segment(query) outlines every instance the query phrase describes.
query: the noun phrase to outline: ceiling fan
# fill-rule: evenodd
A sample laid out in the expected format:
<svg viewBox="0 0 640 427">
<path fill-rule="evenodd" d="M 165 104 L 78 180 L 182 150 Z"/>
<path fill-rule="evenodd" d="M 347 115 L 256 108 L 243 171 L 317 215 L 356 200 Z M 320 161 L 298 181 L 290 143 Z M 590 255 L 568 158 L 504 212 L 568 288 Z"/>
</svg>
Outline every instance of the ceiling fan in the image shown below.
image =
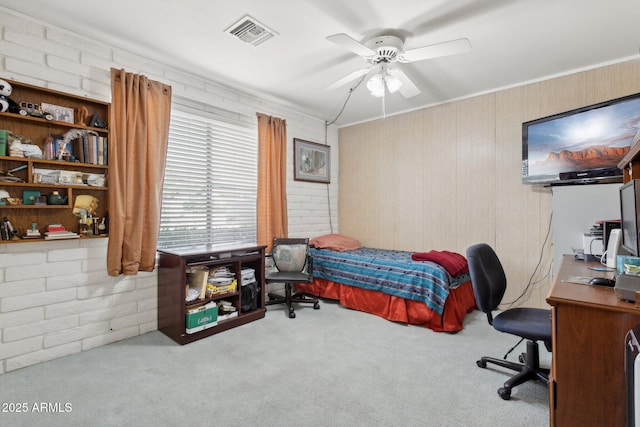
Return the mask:
<svg viewBox="0 0 640 427">
<path fill-rule="evenodd" d="M 468 52 L 472 49 L 468 39 L 464 38 L 407 50 L 403 49 L 404 41 L 395 35 L 387 34 L 375 37 L 367 41 L 363 44 L 344 33 L 327 36 L 328 40 L 364 58 L 369 65 L 365 68 L 353 72 L 330 85 L 327 89 L 334 89 L 344 85 L 359 77 L 366 75 L 373 70 L 378 70 L 368 82 L 367 86 L 373 96 L 384 97 L 386 89 L 391 93 L 398 91 L 406 98 L 410 98 L 419 94 L 420 90 L 395 63 L 408 63 Z"/>
</svg>

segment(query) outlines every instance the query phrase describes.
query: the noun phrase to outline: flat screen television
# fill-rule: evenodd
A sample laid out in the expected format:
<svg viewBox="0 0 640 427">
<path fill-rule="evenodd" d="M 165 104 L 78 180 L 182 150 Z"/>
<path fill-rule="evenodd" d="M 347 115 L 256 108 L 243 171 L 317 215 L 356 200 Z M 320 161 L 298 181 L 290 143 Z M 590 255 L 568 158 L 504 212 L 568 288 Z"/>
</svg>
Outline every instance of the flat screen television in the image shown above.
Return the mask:
<svg viewBox="0 0 640 427">
<path fill-rule="evenodd" d="M 640 239 L 640 227 L 638 214 L 640 213 L 640 180 L 636 179 L 628 182 L 620 187 L 619 191 L 620 199 L 621 223 L 621 245 L 623 249 L 633 256 L 639 256 L 640 251 L 640 247 L 639 243 Z"/>
<path fill-rule="evenodd" d="M 569 183 L 589 183 L 599 180 L 622 176 L 622 171 L 616 166 L 628 151 L 634 138 L 640 127 L 640 93 L 522 123 L 522 183 L 538 184 Z"/>
</svg>

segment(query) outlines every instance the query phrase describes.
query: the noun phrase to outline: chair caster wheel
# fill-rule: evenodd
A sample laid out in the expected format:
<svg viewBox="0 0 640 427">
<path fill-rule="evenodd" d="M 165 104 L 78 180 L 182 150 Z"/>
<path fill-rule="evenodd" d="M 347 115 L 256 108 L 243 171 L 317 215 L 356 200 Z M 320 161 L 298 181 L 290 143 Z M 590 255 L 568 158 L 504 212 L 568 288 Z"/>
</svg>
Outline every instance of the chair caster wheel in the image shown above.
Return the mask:
<svg viewBox="0 0 640 427">
<path fill-rule="evenodd" d="M 498 395 L 504 400 L 510 400 L 511 390 L 503 387 L 498 389 Z"/>
<path fill-rule="evenodd" d="M 315 310 L 319 310 L 320 308 L 320 307 L 319 303 L 314 303 L 313 307 Z"/>
<path fill-rule="evenodd" d="M 478 367 L 482 368 L 486 368 L 487 365 L 485 361 L 481 360 L 478 360 L 476 363 Z"/>
<path fill-rule="evenodd" d="M 296 316 L 295 312 L 291 311 L 290 313 L 289 311 L 289 318 L 295 318 Z"/>
</svg>

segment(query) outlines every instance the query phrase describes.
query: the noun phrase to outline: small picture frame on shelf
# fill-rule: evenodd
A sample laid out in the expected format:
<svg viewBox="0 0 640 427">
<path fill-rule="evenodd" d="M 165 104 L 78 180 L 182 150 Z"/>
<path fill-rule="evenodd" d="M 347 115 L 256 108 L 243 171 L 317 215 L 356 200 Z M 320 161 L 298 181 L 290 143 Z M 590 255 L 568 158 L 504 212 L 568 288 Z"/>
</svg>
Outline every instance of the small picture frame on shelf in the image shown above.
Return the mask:
<svg viewBox="0 0 640 427">
<path fill-rule="evenodd" d="M 72 108 L 64 107 L 53 104 L 45 103 L 41 103 L 41 107 L 42 111 L 49 113 L 53 116 L 53 120 L 73 124 L 74 122 L 74 109 Z"/>
<path fill-rule="evenodd" d="M 59 135 L 53 136 L 54 140 L 54 160 L 61 160 L 70 161 L 74 155 L 73 150 L 73 143 L 71 142 L 65 144 L 63 137 Z"/>
</svg>

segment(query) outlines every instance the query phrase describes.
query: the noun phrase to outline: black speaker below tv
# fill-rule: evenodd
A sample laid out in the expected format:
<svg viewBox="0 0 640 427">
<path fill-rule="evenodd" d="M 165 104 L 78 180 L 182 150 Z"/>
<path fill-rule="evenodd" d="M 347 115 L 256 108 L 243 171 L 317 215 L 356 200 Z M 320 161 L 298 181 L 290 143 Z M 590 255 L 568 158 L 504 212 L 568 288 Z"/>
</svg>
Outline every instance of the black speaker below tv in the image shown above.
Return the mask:
<svg viewBox="0 0 640 427">
<path fill-rule="evenodd" d="M 623 171 L 616 167 L 614 168 L 604 168 L 581 171 L 559 172 L 559 180 L 570 180 L 591 179 L 611 177 L 623 177 Z"/>
</svg>

